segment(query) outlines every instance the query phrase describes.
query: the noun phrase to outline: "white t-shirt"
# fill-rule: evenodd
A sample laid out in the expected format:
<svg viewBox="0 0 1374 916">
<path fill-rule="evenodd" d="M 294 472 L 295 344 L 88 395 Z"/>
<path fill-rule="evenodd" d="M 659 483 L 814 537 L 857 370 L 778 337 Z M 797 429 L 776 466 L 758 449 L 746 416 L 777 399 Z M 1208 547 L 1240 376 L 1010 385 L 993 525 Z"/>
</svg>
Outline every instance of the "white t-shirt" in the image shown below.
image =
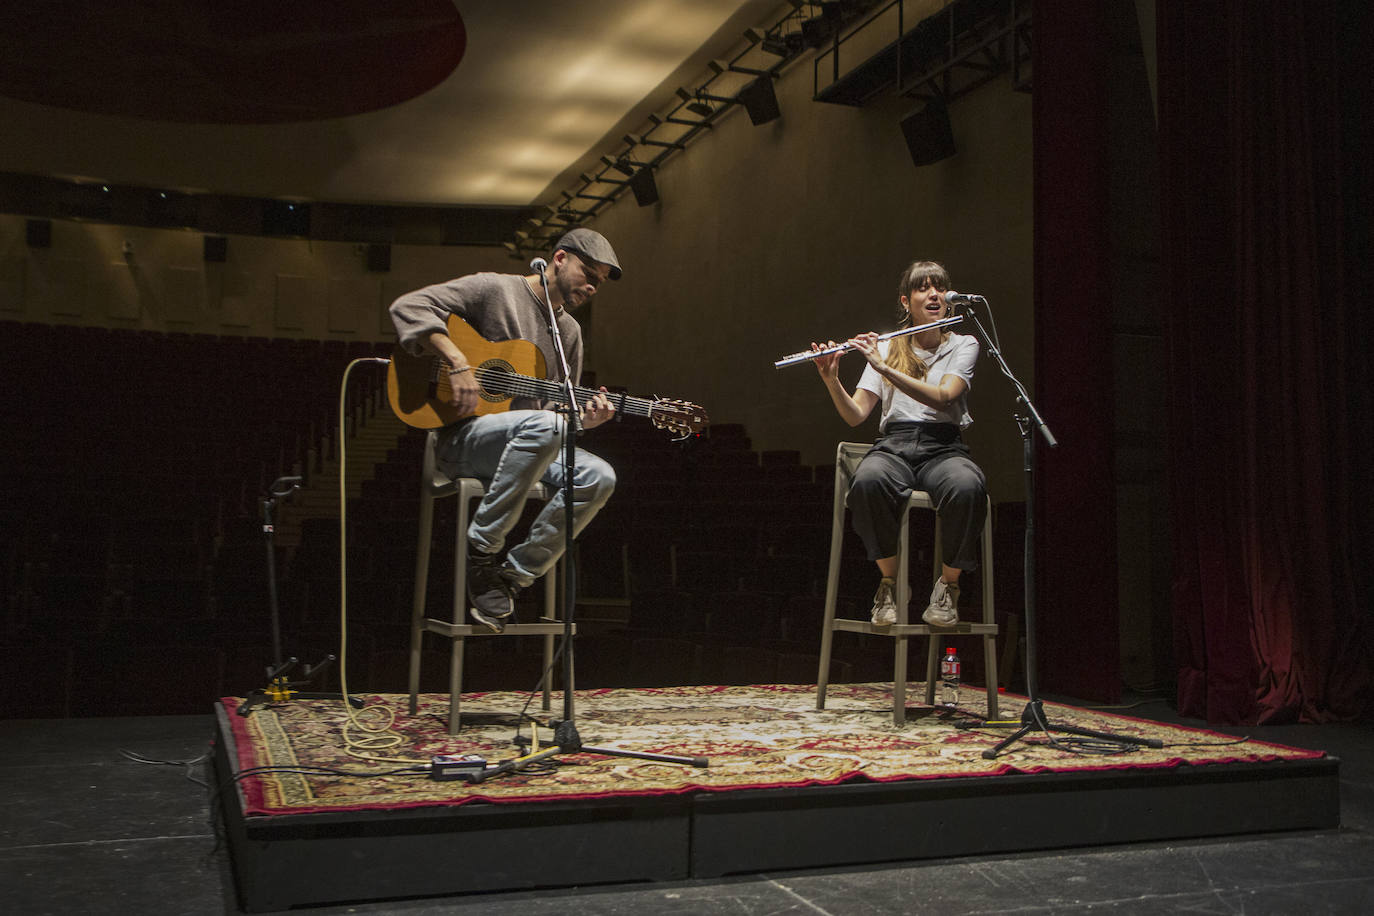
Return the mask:
<svg viewBox="0 0 1374 916">
<path fill-rule="evenodd" d="M 906 421 L 953 423 L 962 428 L 971 425 L 972 419 L 967 408 L 967 397 L 980 347 L 976 337 L 952 333 L 932 352 L 915 347 L 915 353 L 926 363 L 928 370 L 925 380 L 937 386 L 946 375 L 952 374 L 962 378 L 966 384 L 965 392 L 945 410 L 937 410 L 910 397 L 882 378 L 873 366 L 867 364 L 857 386 L 878 396 L 881 401 L 880 431 L 885 433 L 890 423 Z M 885 360 L 894 339 L 878 342 L 879 353 Z"/>
</svg>

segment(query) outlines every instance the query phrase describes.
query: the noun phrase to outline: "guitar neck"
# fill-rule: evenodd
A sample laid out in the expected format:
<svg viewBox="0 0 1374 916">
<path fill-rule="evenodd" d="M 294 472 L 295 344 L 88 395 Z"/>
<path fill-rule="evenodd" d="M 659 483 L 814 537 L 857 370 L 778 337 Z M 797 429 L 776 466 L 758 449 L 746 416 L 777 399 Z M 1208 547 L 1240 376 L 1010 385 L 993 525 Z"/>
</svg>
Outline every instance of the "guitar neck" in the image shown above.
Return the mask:
<svg viewBox="0 0 1374 916">
<path fill-rule="evenodd" d="M 526 397 L 566 404 L 567 400 L 565 384 L 554 380 L 540 379 L 508 372 L 478 367 L 474 370 L 478 381 L 484 388 L 514 397 Z M 618 411 L 634 416 L 651 417 L 656 400 L 629 396 L 625 394 L 606 394 L 608 398 Z M 579 403 L 603 392 L 595 389 L 575 386 L 573 390 Z"/>
</svg>

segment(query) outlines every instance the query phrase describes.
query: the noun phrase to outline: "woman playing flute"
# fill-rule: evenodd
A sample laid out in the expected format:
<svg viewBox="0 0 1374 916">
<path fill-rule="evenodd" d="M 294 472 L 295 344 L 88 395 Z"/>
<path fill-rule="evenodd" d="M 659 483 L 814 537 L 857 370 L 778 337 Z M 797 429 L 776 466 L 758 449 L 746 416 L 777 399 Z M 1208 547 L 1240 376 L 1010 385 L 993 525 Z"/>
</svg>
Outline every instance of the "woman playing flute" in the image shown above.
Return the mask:
<svg viewBox="0 0 1374 916">
<path fill-rule="evenodd" d="M 853 524 L 881 575 L 871 612 L 873 625 L 889 626 L 897 620 L 895 580 L 900 523 L 911 490 L 929 491 L 942 522 L 942 566 L 922 618 L 928 625 L 946 627 L 956 625 L 960 573 L 976 568 L 977 547 L 985 519 L 986 479 L 961 439 L 961 430 L 971 423 L 966 401 L 980 347 L 976 337 L 937 328 L 880 341 L 873 331 L 851 338 L 847 343 L 868 362 L 852 395 L 838 382 L 839 353 L 815 357 L 817 369 L 840 416 L 853 427 L 862 423 L 881 402 L 878 440 L 858 465 L 847 497 Z M 950 307 L 943 295 L 951 288 L 946 269 L 934 261 L 915 261 L 903 272 L 898 289 L 902 325 L 916 326 L 948 317 Z M 837 345 L 832 341 L 810 346 L 814 353 Z"/>
</svg>

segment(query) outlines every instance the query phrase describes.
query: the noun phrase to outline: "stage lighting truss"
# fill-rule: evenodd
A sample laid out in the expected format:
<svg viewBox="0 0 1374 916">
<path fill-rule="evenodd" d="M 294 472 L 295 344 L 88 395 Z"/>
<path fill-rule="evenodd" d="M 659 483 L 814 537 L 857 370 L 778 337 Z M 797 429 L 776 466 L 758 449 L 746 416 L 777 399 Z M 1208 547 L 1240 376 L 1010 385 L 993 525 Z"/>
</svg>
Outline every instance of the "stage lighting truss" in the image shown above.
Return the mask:
<svg viewBox="0 0 1374 916">
<path fill-rule="evenodd" d="M 655 173 L 673 154 L 684 151 L 692 141 L 737 107 L 745 110 L 755 125 L 765 124 L 780 117 L 773 85 L 776 77 L 807 50 L 802 40 L 801 23 L 817 15 L 823 4 L 791 0 L 789 10 L 769 26 L 744 30 L 744 42 L 729 59 L 710 61 L 704 78 L 696 87 L 679 87 L 670 98 L 667 111 L 651 114 L 640 133 L 624 135 L 621 146 L 599 156 L 593 168 L 580 174 L 574 184 L 559 192 L 558 199 L 541 207 L 543 217 L 527 220 L 504 246 L 517 260 L 546 254 L 564 232 L 591 219 L 629 190 L 641 207 L 659 202 Z"/>
</svg>

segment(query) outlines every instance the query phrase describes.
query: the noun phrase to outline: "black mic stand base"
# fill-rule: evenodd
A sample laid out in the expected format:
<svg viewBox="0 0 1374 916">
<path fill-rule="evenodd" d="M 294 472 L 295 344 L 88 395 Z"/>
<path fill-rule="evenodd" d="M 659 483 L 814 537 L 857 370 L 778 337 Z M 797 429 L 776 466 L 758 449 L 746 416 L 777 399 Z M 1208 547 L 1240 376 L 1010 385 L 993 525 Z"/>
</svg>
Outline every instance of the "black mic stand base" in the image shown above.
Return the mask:
<svg viewBox="0 0 1374 916">
<path fill-rule="evenodd" d="M 1042 700 L 1034 698 L 1028 701 L 1022 713 L 1018 730 L 1004 739 L 993 748 L 983 751 L 982 758 L 990 760 L 995 759 L 1008 747 L 1032 731 L 1066 734 L 1119 744 L 1131 744 L 1153 748 L 1162 748 L 1163 744 L 1161 740 L 1118 735 L 1074 726 L 1051 725 L 1045 717 Z M 981 724 L 985 726 L 998 726 L 1013 725 L 1018 723 L 988 720 Z"/>
<path fill-rule="evenodd" d="M 364 701 L 356 697 L 346 697 L 341 693 L 299 691 L 294 688 L 306 685 L 323 670 L 336 660 L 335 656 L 329 655 L 318 665 L 306 667 L 303 673 L 304 680 L 291 681 L 285 676 L 297 663 L 297 659 L 292 657 L 267 672 L 269 683 L 267 687 L 252 690 L 236 710 L 240 716 L 248 716 L 256 706 L 288 701 L 294 699 L 331 700 L 346 700 L 355 709 L 363 709 Z"/>
</svg>

